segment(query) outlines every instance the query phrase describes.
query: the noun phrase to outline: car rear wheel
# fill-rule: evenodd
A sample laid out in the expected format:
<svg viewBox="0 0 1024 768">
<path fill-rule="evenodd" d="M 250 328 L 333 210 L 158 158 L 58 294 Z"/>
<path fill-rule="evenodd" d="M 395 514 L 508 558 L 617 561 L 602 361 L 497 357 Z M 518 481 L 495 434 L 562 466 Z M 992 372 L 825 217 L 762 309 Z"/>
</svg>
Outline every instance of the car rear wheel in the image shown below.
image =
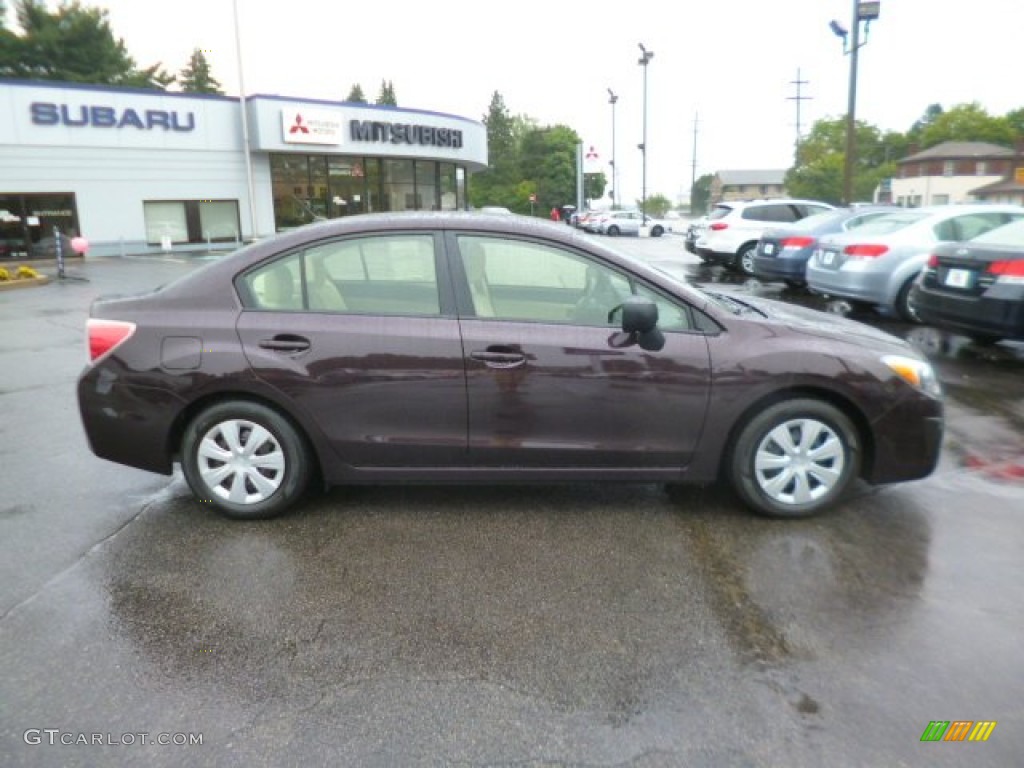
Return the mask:
<svg viewBox="0 0 1024 768">
<path fill-rule="evenodd" d="M 300 498 L 308 485 L 312 470 L 312 458 L 306 442 L 293 425 L 279 413 L 261 404 L 244 401 L 231 401 L 216 404 L 201 412 L 187 427 L 182 442 L 182 468 L 189 486 L 200 501 L 212 504 L 229 517 L 241 519 L 262 519 L 276 516 L 284 512 Z"/>
<path fill-rule="evenodd" d="M 784 279 L 784 284 L 789 288 L 793 290 L 800 290 L 806 287 L 806 281 L 802 280 L 792 279 Z"/>
<path fill-rule="evenodd" d="M 850 419 L 835 407 L 820 400 L 802 398 L 779 402 L 757 413 L 744 425 L 735 442 L 731 458 L 730 479 L 741 498 L 757 513 L 771 517 L 790 518 L 808 517 L 821 511 L 840 497 L 860 472 L 861 449 L 858 434 Z"/>
<path fill-rule="evenodd" d="M 756 244 L 751 243 L 743 246 L 738 253 L 736 259 L 736 263 L 738 270 L 745 274 L 750 275 L 754 275 L 754 258 L 756 250 Z"/>
<path fill-rule="evenodd" d="M 609 227 L 607 231 L 607 235 L 613 237 L 618 236 L 620 233 L 619 227 L 614 225 Z"/>
</svg>

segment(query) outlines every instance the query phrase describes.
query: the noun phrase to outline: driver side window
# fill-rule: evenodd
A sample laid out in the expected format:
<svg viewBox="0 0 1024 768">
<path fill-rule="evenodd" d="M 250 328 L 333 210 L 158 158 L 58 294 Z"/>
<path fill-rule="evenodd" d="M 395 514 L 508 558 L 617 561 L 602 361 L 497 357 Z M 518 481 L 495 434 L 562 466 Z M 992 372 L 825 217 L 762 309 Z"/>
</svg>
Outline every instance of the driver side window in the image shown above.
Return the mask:
<svg viewBox="0 0 1024 768">
<path fill-rule="evenodd" d="M 506 320 L 612 326 L 620 322 L 617 316 L 608 322 L 608 313 L 632 293 L 629 279 L 609 267 L 560 248 L 532 242 L 494 237 L 462 235 L 458 237 L 459 252 L 477 317 Z"/>
</svg>

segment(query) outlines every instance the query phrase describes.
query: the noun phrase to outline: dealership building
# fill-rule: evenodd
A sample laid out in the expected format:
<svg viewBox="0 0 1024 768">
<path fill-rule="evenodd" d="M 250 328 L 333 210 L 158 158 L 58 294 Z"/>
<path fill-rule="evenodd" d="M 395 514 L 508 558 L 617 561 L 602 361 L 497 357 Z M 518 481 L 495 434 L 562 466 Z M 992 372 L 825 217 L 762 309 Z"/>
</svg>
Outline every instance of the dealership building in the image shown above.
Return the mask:
<svg viewBox="0 0 1024 768">
<path fill-rule="evenodd" d="M 0 79 L 0 257 L 25 258 L 51 250 L 55 231 L 89 240 L 89 255 L 128 254 L 162 249 L 199 250 L 266 236 L 322 218 L 381 211 L 466 209 L 467 178 L 487 165 L 486 128 L 481 122 L 450 114 L 382 106 L 255 95 L 242 101 L 230 97 L 62 83 Z"/>
</svg>

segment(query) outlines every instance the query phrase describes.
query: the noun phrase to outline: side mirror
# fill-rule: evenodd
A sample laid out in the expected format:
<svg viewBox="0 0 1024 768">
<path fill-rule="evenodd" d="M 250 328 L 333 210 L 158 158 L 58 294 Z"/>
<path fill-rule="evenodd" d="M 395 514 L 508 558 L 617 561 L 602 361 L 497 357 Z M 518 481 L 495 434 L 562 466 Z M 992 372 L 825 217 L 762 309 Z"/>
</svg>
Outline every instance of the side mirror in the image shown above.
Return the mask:
<svg viewBox="0 0 1024 768">
<path fill-rule="evenodd" d="M 631 296 L 609 312 L 608 321 L 612 322 L 615 314 L 621 310 L 622 314 L 621 326 L 623 331 L 630 333 L 646 333 L 656 328 L 658 317 L 658 310 L 656 305 L 653 301 L 637 296 Z"/>
<path fill-rule="evenodd" d="M 621 326 L 624 333 L 628 335 L 630 340 L 636 343 L 643 349 L 649 351 L 659 351 L 664 347 L 665 339 L 661 331 L 657 328 L 658 314 L 658 307 L 653 301 L 637 296 L 631 296 L 620 305 L 611 310 L 608 317 L 609 323 L 613 320 L 615 313 L 621 310 L 622 314 Z"/>
</svg>

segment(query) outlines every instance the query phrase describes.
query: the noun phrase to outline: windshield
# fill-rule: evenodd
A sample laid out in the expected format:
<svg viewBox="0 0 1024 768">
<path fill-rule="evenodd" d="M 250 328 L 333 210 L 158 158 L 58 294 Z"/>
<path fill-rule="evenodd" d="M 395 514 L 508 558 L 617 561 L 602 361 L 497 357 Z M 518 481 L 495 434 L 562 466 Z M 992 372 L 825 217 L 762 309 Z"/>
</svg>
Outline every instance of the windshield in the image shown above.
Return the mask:
<svg viewBox="0 0 1024 768">
<path fill-rule="evenodd" d="M 1019 220 L 1012 223 L 1001 226 L 991 230 L 970 240 L 971 244 L 998 245 L 1006 245 L 1024 247 L 1024 220 Z"/>
</svg>

